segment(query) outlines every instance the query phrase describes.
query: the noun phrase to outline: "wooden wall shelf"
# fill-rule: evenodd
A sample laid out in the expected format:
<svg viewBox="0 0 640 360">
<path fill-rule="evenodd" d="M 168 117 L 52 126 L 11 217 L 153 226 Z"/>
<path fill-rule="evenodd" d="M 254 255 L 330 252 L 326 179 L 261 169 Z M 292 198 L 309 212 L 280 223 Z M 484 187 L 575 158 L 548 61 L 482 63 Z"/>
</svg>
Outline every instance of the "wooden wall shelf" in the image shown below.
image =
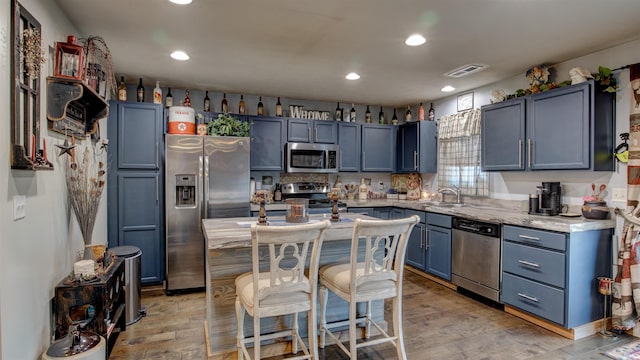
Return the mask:
<svg viewBox="0 0 640 360">
<path fill-rule="evenodd" d="M 108 103 L 92 89 L 83 82 L 78 80 L 54 77 L 47 77 L 47 110 L 48 128 L 54 131 L 69 135 L 73 134 L 75 137 L 83 139 L 88 135 L 94 133 L 98 128 L 98 121 L 108 116 Z"/>
</svg>

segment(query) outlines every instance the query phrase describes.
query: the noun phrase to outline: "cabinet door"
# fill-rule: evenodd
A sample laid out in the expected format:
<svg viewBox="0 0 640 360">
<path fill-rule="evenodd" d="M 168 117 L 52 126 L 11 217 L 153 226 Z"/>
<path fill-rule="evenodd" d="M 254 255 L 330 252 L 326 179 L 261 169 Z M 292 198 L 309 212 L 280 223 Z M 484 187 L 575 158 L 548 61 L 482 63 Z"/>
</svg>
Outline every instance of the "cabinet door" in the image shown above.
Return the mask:
<svg viewBox="0 0 640 360">
<path fill-rule="evenodd" d="M 339 159 L 339 171 L 349 171 L 356 172 L 360 171 L 361 138 L 361 127 L 359 124 L 351 123 L 344 123 L 340 122 L 338 129 L 338 141 L 340 154 Z"/>
<path fill-rule="evenodd" d="M 425 262 L 426 258 L 425 249 L 426 231 L 426 227 L 424 223 L 418 223 L 413 228 L 408 240 L 407 247 L 406 259 L 406 263 L 421 270 L 425 270 Z"/>
<path fill-rule="evenodd" d="M 250 154 L 251 170 L 271 170 L 280 171 L 284 169 L 283 164 L 283 157 L 285 133 L 285 122 L 280 118 L 271 118 L 262 117 L 258 118 L 251 118 L 250 123 L 250 133 L 251 139 Z"/>
<path fill-rule="evenodd" d="M 579 85 L 537 94 L 530 97 L 527 104 L 527 144 L 530 155 L 529 166 L 532 170 L 553 169 L 588 169 L 590 165 L 589 157 L 590 141 L 590 116 L 591 100 L 590 83 L 584 83 Z"/>
<path fill-rule="evenodd" d="M 395 208 L 391 208 L 390 217 L 390 219 L 400 219 L 404 217 L 405 215 L 405 210 L 403 209 L 397 208 L 393 207 Z"/>
<path fill-rule="evenodd" d="M 482 141 L 481 166 L 483 171 L 524 170 L 525 166 L 525 99 L 521 98 L 507 101 L 482 107 L 482 128 L 481 137 Z"/>
<path fill-rule="evenodd" d="M 116 125 L 117 149 L 117 165 L 119 169 L 138 169 L 159 170 L 161 159 L 160 159 L 162 148 L 163 110 L 162 105 L 158 104 L 138 103 L 122 103 L 112 102 L 112 108 L 115 103 L 117 111 Z"/>
<path fill-rule="evenodd" d="M 338 143 L 338 123 L 333 121 L 313 121 L 313 131 L 314 137 L 312 140 L 316 143 L 323 143 L 334 144 Z"/>
<path fill-rule="evenodd" d="M 119 241 L 118 246 L 130 245 L 138 247 L 142 251 L 141 266 L 141 277 L 142 283 L 154 283 L 161 282 L 164 277 L 164 255 L 163 251 L 164 240 L 162 236 L 160 205 L 160 176 L 158 172 L 142 171 L 121 171 L 118 175 L 118 205 Z"/>
<path fill-rule="evenodd" d="M 381 208 L 375 208 L 374 211 L 373 216 L 377 218 L 386 220 L 391 219 L 391 208 L 385 207 Z"/>
<path fill-rule="evenodd" d="M 366 124 L 362 126 L 362 155 L 361 170 L 375 172 L 390 172 L 394 171 L 395 165 L 396 149 L 395 145 L 396 141 L 395 137 L 397 129 L 397 126 L 381 125 L 376 125 Z"/>
<path fill-rule="evenodd" d="M 443 228 L 442 227 L 429 225 L 427 229 L 427 257 L 425 270 L 430 273 L 447 280 L 451 280 L 451 229 Z"/>
<path fill-rule="evenodd" d="M 403 124 L 398 128 L 399 134 L 398 155 L 398 171 L 403 172 L 417 172 L 418 170 L 419 131 L 418 127 L 418 123 Z"/>
<path fill-rule="evenodd" d="M 287 119 L 287 141 L 292 142 L 304 142 L 306 143 L 311 142 L 312 138 L 311 130 L 312 122 L 308 120 L 302 119 Z"/>
<path fill-rule="evenodd" d="M 347 212 L 352 213 L 360 213 L 365 214 L 365 215 L 374 217 L 375 216 L 374 212 L 374 208 L 368 207 L 349 207 L 347 210 Z"/>
</svg>

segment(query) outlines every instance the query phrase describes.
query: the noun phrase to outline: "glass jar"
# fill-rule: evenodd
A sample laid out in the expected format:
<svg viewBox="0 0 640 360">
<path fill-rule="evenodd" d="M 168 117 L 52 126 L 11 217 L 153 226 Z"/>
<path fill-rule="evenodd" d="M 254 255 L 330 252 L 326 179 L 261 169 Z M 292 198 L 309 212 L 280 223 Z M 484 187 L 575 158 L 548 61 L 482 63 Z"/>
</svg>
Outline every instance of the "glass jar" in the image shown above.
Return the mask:
<svg viewBox="0 0 640 360">
<path fill-rule="evenodd" d="M 286 200 L 286 209 L 287 213 L 285 218 L 286 222 L 295 223 L 305 223 L 309 221 L 309 215 L 307 211 L 308 207 L 309 200 L 305 198 L 291 198 Z"/>
</svg>

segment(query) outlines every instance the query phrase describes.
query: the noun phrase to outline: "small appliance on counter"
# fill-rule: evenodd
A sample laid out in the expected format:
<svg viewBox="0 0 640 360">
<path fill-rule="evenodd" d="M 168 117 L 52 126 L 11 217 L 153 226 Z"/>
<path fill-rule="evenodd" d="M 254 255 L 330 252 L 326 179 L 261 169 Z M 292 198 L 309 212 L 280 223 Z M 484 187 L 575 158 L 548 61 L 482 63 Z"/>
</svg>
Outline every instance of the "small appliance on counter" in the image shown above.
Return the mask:
<svg viewBox="0 0 640 360">
<path fill-rule="evenodd" d="M 559 182 L 542 182 L 542 185 L 537 187 L 538 189 L 536 194 L 530 194 L 529 203 L 529 214 L 553 216 L 560 214 L 562 210 L 561 191 L 561 186 Z"/>
</svg>

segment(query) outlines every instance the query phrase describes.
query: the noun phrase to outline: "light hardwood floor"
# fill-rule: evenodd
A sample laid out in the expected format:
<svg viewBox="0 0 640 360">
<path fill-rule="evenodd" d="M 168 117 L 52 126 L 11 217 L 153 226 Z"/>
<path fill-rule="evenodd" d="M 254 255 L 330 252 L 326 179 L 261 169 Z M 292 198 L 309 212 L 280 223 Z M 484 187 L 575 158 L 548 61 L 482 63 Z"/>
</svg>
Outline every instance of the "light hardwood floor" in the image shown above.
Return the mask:
<svg viewBox="0 0 640 360">
<path fill-rule="evenodd" d="M 602 352 L 637 339 L 624 333 L 615 340 L 606 339 L 596 335 L 575 341 L 567 339 L 506 313 L 498 307 L 493 307 L 444 287 L 405 270 L 404 293 L 404 323 L 406 352 L 409 360 L 445 359 L 534 359 L 538 360 L 557 359 L 606 359 Z M 111 355 L 110 360 L 137 359 L 169 359 L 174 360 L 207 359 L 203 323 L 206 317 L 205 304 L 205 293 L 196 293 L 170 296 L 160 295 L 143 295 L 142 305 L 147 307 L 147 316 L 137 323 L 128 327 L 126 332 L 121 333 Z M 390 344 L 358 350 L 358 358 L 376 360 L 395 359 L 395 352 Z M 321 358 L 326 360 L 347 358 L 333 345 L 320 351 Z"/>
</svg>

